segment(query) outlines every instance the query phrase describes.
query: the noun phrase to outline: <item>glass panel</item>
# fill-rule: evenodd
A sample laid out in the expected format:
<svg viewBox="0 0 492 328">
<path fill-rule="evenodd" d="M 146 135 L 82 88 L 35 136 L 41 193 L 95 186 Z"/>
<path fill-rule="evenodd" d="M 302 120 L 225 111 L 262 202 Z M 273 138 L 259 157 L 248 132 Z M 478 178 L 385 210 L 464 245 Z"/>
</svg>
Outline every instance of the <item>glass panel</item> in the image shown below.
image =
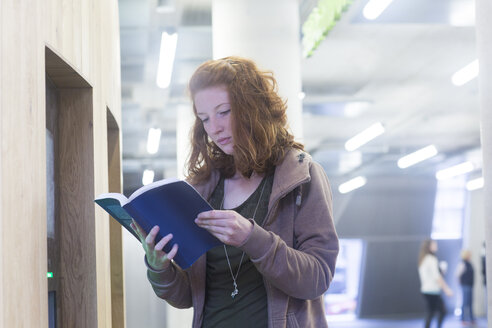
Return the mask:
<svg viewBox="0 0 492 328">
<path fill-rule="evenodd" d="M 360 239 L 340 239 L 340 251 L 338 256 L 334 279 L 331 283 L 330 287 L 324 297 L 325 309 L 326 314 L 329 321 L 334 321 L 352 319 L 356 317 L 360 278 L 361 263 L 363 248 L 363 241 Z"/>
</svg>

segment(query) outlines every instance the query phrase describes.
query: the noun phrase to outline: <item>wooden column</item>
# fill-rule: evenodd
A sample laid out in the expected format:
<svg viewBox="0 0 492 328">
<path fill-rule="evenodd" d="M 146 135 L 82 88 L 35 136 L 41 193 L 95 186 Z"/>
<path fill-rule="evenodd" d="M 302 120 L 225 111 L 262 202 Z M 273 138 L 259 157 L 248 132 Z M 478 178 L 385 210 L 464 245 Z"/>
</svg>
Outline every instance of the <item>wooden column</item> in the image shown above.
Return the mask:
<svg viewBox="0 0 492 328">
<path fill-rule="evenodd" d="M 124 281 L 122 231 L 121 225 L 114 220 L 108 217 L 109 221 L 110 235 L 110 249 L 111 271 L 111 295 L 112 317 L 112 327 L 126 327 L 125 312 Z M 117 123 L 109 109 L 107 109 L 108 157 L 108 166 L 109 192 L 122 192 L 121 154 L 120 149 L 120 130 Z"/>
<path fill-rule="evenodd" d="M 59 197 L 61 296 L 61 327 L 97 327 L 97 303 L 95 234 L 93 197 L 94 193 L 94 175 L 92 115 L 92 89 L 60 89 L 59 141 Z"/>
<path fill-rule="evenodd" d="M 33 1 L 1 0 L 0 5 L 0 250 L 0 327 L 48 327 L 47 236 L 47 130 L 46 104 L 52 101 L 51 95 L 47 97 L 46 75 L 54 86 L 59 113 L 56 117 L 58 129 L 56 151 L 50 146 L 50 158 L 57 161 L 57 168 L 51 170 L 50 181 L 56 181 L 60 191 L 57 208 L 59 240 L 51 245 L 59 249 L 60 269 L 55 273 L 58 280 L 53 288 L 59 288 L 58 303 L 60 315 L 58 327 L 112 327 L 110 239 L 109 216 L 97 209 L 93 201 L 95 195 L 108 191 L 108 144 L 107 107 L 111 110 L 115 122 L 121 122 L 121 105 L 118 6 L 118 0 L 53 0 Z M 55 171 L 61 179 L 52 178 Z M 50 207 L 54 192 L 50 191 Z M 57 158 L 51 157 L 54 152 L 59 154 Z"/>
</svg>

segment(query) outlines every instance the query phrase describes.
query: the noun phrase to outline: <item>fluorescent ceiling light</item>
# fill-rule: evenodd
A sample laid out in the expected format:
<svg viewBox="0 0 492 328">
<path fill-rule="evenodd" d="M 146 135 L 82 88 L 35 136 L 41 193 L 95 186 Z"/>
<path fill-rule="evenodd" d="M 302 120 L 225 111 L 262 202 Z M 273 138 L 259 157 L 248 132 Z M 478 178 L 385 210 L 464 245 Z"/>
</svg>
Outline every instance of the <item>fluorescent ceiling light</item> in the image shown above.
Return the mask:
<svg viewBox="0 0 492 328">
<path fill-rule="evenodd" d="M 345 149 L 348 151 L 352 151 L 358 148 L 380 135 L 384 133 L 385 130 L 383 125 L 379 122 L 372 125 L 368 128 L 358 134 L 350 139 L 345 143 Z"/>
<path fill-rule="evenodd" d="M 466 186 L 467 190 L 471 191 L 479 189 L 483 187 L 484 185 L 484 179 L 483 177 L 479 177 L 481 178 L 474 179 L 467 182 Z"/>
<path fill-rule="evenodd" d="M 161 133 L 161 129 L 151 128 L 150 128 L 148 133 L 147 148 L 148 153 L 153 154 L 157 153 L 159 146 Z"/>
<path fill-rule="evenodd" d="M 302 100 L 304 99 L 306 95 L 304 91 L 303 93 L 302 91 L 298 93 L 298 97 L 301 101 Z"/>
<path fill-rule="evenodd" d="M 398 167 L 402 168 L 403 169 L 409 167 L 434 156 L 438 153 L 437 149 L 434 145 L 430 145 L 426 147 L 409 154 L 399 159 L 397 163 Z"/>
<path fill-rule="evenodd" d="M 479 70 L 479 66 L 478 59 L 477 59 L 472 62 L 453 74 L 452 79 L 451 79 L 453 84 L 457 86 L 461 86 L 465 84 L 478 76 Z"/>
<path fill-rule="evenodd" d="M 159 88 L 167 88 L 170 84 L 172 73 L 177 43 L 177 33 L 169 35 L 166 31 L 162 33 L 161 42 L 159 60 L 157 77 L 156 82 Z"/>
<path fill-rule="evenodd" d="M 344 194 L 359 188 L 365 185 L 367 181 L 366 177 L 360 176 L 359 176 L 344 183 L 340 185 L 338 189 L 340 193 Z"/>
<path fill-rule="evenodd" d="M 474 170 L 474 165 L 470 162 L 469 161 L 451 167 L 446 169 L 441 170 L 436 173 L 436 178 L 439 180 L 444 180 L 450 178 L 467 173 L 468 173 Z"/>
<path fill-rule="evenodd" d="M 363 10 L 363 14 L 365 18 L 369 20 L 373 20 L 380 16 L 385 9 L 389 6 L 392 1 L 393 0 L 370 0 L 366 5 Z"/>
<path fill-rule="evenodd" d="M 146 185 L 152 183 L 154 179 L 154 172 L 155 171 L 146 169 L 143 173 L 142 182 L 143 185 Z"/>
</svg>

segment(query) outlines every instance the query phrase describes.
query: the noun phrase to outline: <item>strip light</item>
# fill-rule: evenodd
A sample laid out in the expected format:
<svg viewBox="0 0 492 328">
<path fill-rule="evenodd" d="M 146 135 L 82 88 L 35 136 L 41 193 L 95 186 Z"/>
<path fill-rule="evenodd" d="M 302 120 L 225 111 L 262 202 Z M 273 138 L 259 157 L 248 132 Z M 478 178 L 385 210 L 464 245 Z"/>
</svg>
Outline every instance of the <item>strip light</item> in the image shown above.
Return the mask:
<svg viewBox="0 0 492 328">
<path fill-rule="evenodd" d="M 359 176 L 344 183 L 340 185 L 338 189 L 340 193 L 344 194 L 350 192 L 363 186 L 366 184 L 367 180 L 364 176 Z"/>
<path fill-rule="evenodd" d="M 161 129 L 155 128 L 150 128 L 148 134 L 147 146 L 147 150 L 149 154 L 154 154 L 158 152 L 159 146 L 161 133 Z"/>
<path fill-rule="evenodd" d="M 374 20 L 381 15 L 384 10 L 391 4 L 392 0 L 370 0 L 366 5 L 363 10 L 363 14 L 366 19 L 370 20 Z"/>
<path fill-rule="evenodd" d="M 478 59 L 472 62 L 461 69 L 455 73 L 453 75 L 451 79 L 453 84 L 457 86 L 461 86 L 465 84 L 478 76 L 479 72 L 479 66 Z"/>
<path fill-rule="evenodd" d="M 436 178 L 439 180 L 443 180 L 447 179 L 470 172 L 474 170 L 474 165 L 470 162 L 468 161 L 463 163 L 441 170 L 436 173 Z"/>
<path fill-rule="evenodd" d="M 166 32 L 162 32 L 161 42 L 159 60 L 157 77 L 156 82 L 159 88 L 167 88 L 170 84 L 172 73 L 178 37 L 177 33 L 171 34 L 171 35 Z"/>
<path fill-rule="evenodd" d="M 384 126 L 379 121 L 355 136 L 348 140 L 345 144 L 345 148 L 347 151 L 351 151 L 355 150 L 385 132 Z"/>
<path fill-rule="evenodd" d="M 471 191 L 479 189 L 483 187 L 484 185 L 484 179 L 483 177 L 479 177 L 481 178 L 474 179 L 467 182 L 466 186 L 467 190 Z"/>
<path fill-rule="evenodd" d="M 154 172 L 155 171 L 146 169 L 145 171 L 144 169 L 142 180 L 142 184 L 145 185 L 152 183 L 154 179 Z"/>
<path fill-rule="evenodd" d="M 402 169 L 409 167 L 430 158 L 436 155 L 438 152 L 435 146 L 434 145 L 430 145 L 407 155 L 400 158 L 397 163 L 398 167 Z"/>
</svg>

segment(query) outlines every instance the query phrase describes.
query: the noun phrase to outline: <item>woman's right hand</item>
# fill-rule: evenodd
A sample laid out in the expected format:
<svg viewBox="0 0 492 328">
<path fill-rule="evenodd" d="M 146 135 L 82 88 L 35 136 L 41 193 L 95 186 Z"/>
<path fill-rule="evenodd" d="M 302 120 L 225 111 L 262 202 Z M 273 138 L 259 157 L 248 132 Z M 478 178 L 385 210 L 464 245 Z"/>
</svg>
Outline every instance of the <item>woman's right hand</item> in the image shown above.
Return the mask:
<svg viewBox="0 0 492 328">
<path fill-rule="evenodd" d="M 451 288 L 447 287 L 443 289 L 444 292 L 447 297 L 451 297 L 453 296 L 453 292 Z"/>
<path fill-rule="evenodd" d="M 146 254 L 147 264 L 153 269 L 157 271 L 165 270 L 169 266 L 171 261 L 177 253 L 178 249 L 178 245 L 174 244 L 170 252 L 166 254 L 163 249 L 170 241 L 173 237 L 171 233 L 163 237 L 158 243 L 154 245 L 157 234 L 159 230 L 159 226 L 154 226 L 150 231 L 148 235 L 145 232 L 138 224 L 136 221 L 132 220 L 131 227 L 136 233 L 138 235 Z"/>
</svg>

